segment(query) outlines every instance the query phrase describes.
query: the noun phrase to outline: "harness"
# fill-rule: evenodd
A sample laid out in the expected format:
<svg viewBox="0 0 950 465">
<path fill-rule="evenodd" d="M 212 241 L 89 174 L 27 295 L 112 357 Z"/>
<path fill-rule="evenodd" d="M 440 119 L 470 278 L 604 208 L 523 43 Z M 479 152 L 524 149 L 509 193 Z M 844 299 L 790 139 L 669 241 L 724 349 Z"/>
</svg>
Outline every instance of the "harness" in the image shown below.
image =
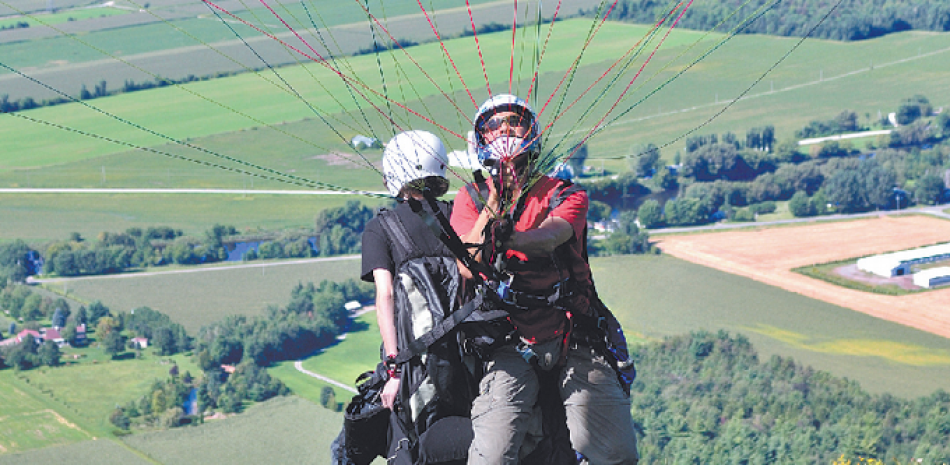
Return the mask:
<svg viewBox="0 0 950 465">
<path fill-rule="evenodd" d="M 511 290 L 508 303 L 516 309 L 544 307 L 563 307 L 558 303 L 586 290 L 590 304 L 590 314 L 570 313 L 572 326 L 569 337 L 572 345 L 586 344 L 604 357 L 616 372 L 619 381 L 629 396 L 630 386 L 637 376 L 633 360 L 629 356 L 625 336 L 617 319 L 599 297 L 592 276 L 588 283 L 582 283 L 576 278 L 572 267 L 564 266 L 566 251 L 576 240 L 581 240 L 583 261 L 588 261 L 587 235 L 588 231 L 586 224 L 580 238 L 573 236 L 570 240 L 558 246 L 548 259 L 535 259 L 529 264 L 508 260 L 505 266 L 507 270 L 516 272 L 524 270 L 543 269 L 553 266 L 560 271 L 567 268 L 568 274 L 557 283 L 549 295 L 537 295 Z M 548 212 L 552 211 L 573 194 L 584 189 L 569 181 L 563 181 L 549 200 Z M 490 193 L 484 178 L 477 178 L 476 182 L 464 186 L 479 212 L 484 206 L 484 200 Z M 520 344 L 517 349 L 527 361 L 537 357 L 530 345 Z M 515 218 L 522 213 L 524 205 L 520 204 L 515 211 Z"/>
<path fill-rule="evenodd" d="M 574 278 L 572 268 L 564 266 L 566 262 L 563 257 L 567 249 L 579 238 L 572 236 L 570 240 L 558 246 L 548 258 L 534 258 L 528 261 L 523 261 L 517 258 L 505 260 L 499 253 L 489 258 L 493 263 L 493 268 L 504 274 L 507 278 L 503 283 L 504 292 L 499 292 L 502 301 L 508 309 L 515 312 L 540 307 L 555 307 L 565 300 L 576 295 L 582 289 L 578 280 Z M 549 269 L 555 267 L 561 279 L 552 288 L 551 292 L 540 294 L 518 291 L 510 287 L 515 273 L 525 271 L 537 271 Z M 481 211 L 485 205 L 484 200 L 489 194 L 489 186 L 483 177 L 477 177 L 475 183 L 467 184 L 465 187 L 477 210 Z M 552 211 L 574 193 L 584 191 L 581 187 L 568 181 L 563 181 L 555 194 L 549 198 L 548 212 Z M 513 225 L 517 222 L 524 210 L 524 198 L 522 198 L 509 219 Z M 585 261 L 586 259 L 586 241 L 587 229 L 585 225 L 582 240 Z M 491 221 L 486 227 L 485 234 L 487 238 L 492 226 Z M 566 268 L 568 272 L 567 277 L 561 271 Z"/>
</svg>

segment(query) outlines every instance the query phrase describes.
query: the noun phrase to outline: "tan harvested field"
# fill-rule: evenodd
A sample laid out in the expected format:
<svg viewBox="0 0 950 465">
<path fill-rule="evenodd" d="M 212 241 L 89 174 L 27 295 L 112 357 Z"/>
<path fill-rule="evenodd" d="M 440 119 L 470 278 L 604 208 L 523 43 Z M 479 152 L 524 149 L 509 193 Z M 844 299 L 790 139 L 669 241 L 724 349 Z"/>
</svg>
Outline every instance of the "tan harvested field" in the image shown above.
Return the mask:
<svg viewBox="0 0 950 465">
<path fill-rule="evenodd" d="M 945 337 L 950 338 L 950 288 L 900 296 L 889 296 L 848 289 L 790 271 L 798 267 L 950 241 L 950 221 L 925 216 L 881 217 L 872 219 L 812 224 L 797 226 L 655 238 L 663 252 L 688 261 L 746 277 L 787 290 Z"/>
</svg>

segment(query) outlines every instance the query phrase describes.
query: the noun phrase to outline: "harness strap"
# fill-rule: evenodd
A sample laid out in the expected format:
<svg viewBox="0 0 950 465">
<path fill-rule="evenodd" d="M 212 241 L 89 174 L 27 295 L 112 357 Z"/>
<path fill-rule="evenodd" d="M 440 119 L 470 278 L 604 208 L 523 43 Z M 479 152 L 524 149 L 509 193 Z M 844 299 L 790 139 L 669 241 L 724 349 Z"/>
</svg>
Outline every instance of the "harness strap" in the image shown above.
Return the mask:
<svg viewBox="0 0 950 465">
<path fill-rule="evenodd" d="M 386 210 L 381 210 L 379 214 L 380 223 L 395 246 L 397 255 L 395 262 L 400 263 L 413 256 L 421 255 L 421 250 L 415 243 L 402 222 L 394 211 Z"/>
<path fill-rule="evenodd" d="M 499 280 L 497 272 L 491 268 L 475 260 L 468 251 L 466 246 L 452 227 L 449 220 L 439 208 L 436 200 L 429 191 L 424 191 L 424 198 L 431 210 L 432 216 L 427 215 L 422 207 L 422 203 L 417 199 L 410 198 L 408 201 L 414 212 L 421 216 L 425 223 L 432 231 L 466 267 L 473 271 L 473 275 L 476 280 L 480 280 L 479 274 L 483 274 L 493 280 Z M 438 224 L 431 221 L 433 216 Z"/>
</svg>

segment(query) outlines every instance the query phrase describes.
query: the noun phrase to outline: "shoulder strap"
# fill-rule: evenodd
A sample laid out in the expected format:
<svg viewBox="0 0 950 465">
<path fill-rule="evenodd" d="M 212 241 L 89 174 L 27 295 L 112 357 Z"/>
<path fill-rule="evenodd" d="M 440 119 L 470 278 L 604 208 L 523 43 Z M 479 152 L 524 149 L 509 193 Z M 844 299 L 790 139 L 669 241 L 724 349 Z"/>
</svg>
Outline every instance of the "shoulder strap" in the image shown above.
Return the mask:
<svg viewBox="0 0 950 465">
<path fill-rule="evenodd" d="M 465 187 L 471 199 L 475 206 L 477 211 L 481 212 L 485 205 L 485 200 L 489 194 L 488 184 L 484 180 L 480 181 L 476 180 L 475 182 L 467 184 Z"/>
<path fill-rule="evenodd" d="M 403 262 L 410 257 L 419 255 L 421 249 L 415 244 L 407 230 L 395 211 L 387 210 L 381 210 L 379 216 L 380 223 L 393 243 L 395 250 L 395 261 L 397 265 Z"/>
<path fill-rule="evenodd" d="M 585 190 L 580 186 L 570 181 L 563 181 L 556 189 L 556 193 L 551 196 L 549 204 L 549 211 L 552 211 L 569 197 L 575 193 Z"/>
</svg>

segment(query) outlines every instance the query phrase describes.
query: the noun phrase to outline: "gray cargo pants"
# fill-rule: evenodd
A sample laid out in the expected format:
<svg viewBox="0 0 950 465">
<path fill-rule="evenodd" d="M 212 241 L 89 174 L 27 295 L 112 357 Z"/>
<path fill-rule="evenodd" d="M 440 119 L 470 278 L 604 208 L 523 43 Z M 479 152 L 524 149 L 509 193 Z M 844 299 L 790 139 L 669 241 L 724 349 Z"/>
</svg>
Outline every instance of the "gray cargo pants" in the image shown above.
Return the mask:
<svg viewBox="0 0 950 465">
<path fill-rule="evenodd" d="M 566 411 L 572 448 L 585 456 L 591 465 L 612 464 L 637 464 L 638 456 L 630 409 L 630 400 L 623 392 L 614 371 L 602 357 L 587 346 L 582 345 L 570 349 L 565 367 L 561 369 L 559 387 Z M 519 452 L 528 435 L 539 430 L 537 416 L 533 415 L 539 388 L 536 370 L 522 358 L 513 345 L 506 345 L 496 350 L 488 364 L 487 372 L 480 383 L 478 396 L 472 406 L 472 416 L 474 439 L 470 448 L 468 463 L 482 465 L 518 464 Z"/>
</svg>

